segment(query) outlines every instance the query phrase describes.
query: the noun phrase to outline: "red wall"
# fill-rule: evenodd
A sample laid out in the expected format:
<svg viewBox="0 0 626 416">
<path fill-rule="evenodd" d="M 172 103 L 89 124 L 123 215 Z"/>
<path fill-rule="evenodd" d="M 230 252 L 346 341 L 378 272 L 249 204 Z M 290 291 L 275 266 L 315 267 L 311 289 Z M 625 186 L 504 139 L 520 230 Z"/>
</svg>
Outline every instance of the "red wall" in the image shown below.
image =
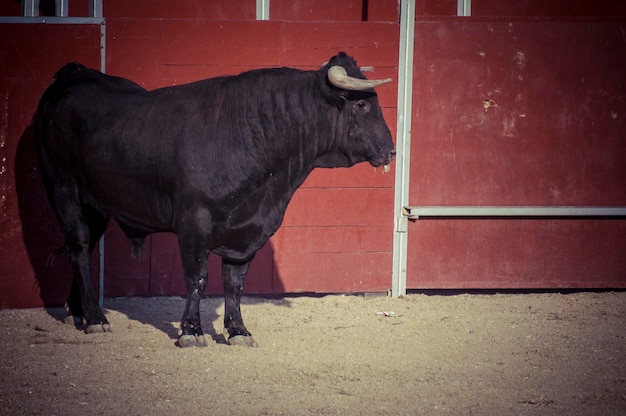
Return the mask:
<svg viewBox="0 0 626 416">
<path fill-rule="evenodd" d="M 581 16 L 625 16 L 623 2 L 473 0 L 473 18 L 456 18 L 456 0 L 428 0 L 417 5 L 410 203 L 416 205 L 626 205 L 624 117 L 626 113 L 624 67 L 623 19 L 592 20 Z M 110 1 L 105 1 L 107 72 L 131 78 L 149 89 L 262 67 L 284 65 L 315 69 L 339 50 L 346 50 L 363 64 L 376 66 L 375 77 L 398 77 L 398 1 L 271 1 L 270 22 L 255 22 L 255 0 L 233 1 Z M 0 253 L 0 308 L 62 304 L 69 286 L 67 259 L 57 251 L 62 244 L 59 228 L 43 194 L 29 124 L 38 99 L 58 67 L 74 59 L 96 68 L 100 65 L 100 26 L 92 25 L 0 24 Z M 409 225 L 408 288 L 626 287 L 625 220 L 544 219 L 540 220 L 439 219 L 418 221 Z M 350 169 L 316 171 L 296 194 L 286 214 L 284 225 L 255 259 L 247 288 L 247 293 L 384 291 L 390 287 L 394 172 L 385 175 L 364 164 Z M 183 293 L 182 274 L 174 235 L 158 234 L 148 238 L 145 258 L 130 261 L 128 243 L 114 224 L 106 233 L 106 296 Z M 397 82 L 378 88 L 384 114 L 395 136 Z M 211 258 L 209 294 L 220 292 L 218 258 Z M 86 2 L 70 1 L 71 16 L 86 15 Z M 19 14 L 14 2 L 2 2 L 0 14 Z"/>
<path fill-rule="evenodd" d="M 461 20 L 419 21 L 416 26 L 414 94 L 410 205 L 626 206 L 626 140 L 626 44 L 623 37 L 624 20 L 599 22 L 527 20 Z M 626 287 L 626 221 L 613 219 L 585 220 L 580 219 L 506 220 L 439 219 L 418 221 L 410 225 L 409 247 L 408 286 L 413 288 L 506 287 Z"/>
<path fill-rule="evenodd" d="M 398 25 L 380 22 L 307 23 L 170 19 L 110 18 L 107 22 L 107 72 L 132 78 L 148 89 L 183 83 L 205 77 L 237 73 L 259 67 L 290 66 L 315 70 L 340 50 L 345 50 L 362 64 L 376 66 L 375 77 L 396 77 Z M 393 176 L 364 165 L 348 169 L 315 171 L 296 194 L 287 212 L 283 226 L 254 260 L 246 288 L 247 293 L 384 291 L 388 289 L 393 221 L 389 213 L 393 211 Z M 173 236 L 159 233 L 149 239 L 151 255 L 137 263 L 128 259 L 128 246 L 117 227 L 107 233 L 106 295 L 135 294 L 168 294 L 184 292 L 178 249 Z M 378 89 L 384 113 L 390 127 L 395 130 L 397 84 L 391 83 Z M 219 259 L 211 259 L 209 293 L 221 292 Z"/>
<path fill-rule="evenodd" d="M 29 307 L 62 303 L 69 290 L 69 280 L 62 276 L 70 276 L 69 264 L 65 256 L 57 252 L 63 244 L 60 228 L 47 202 L 39 172 L 30 122 L 41 94 L 51 81 L 53 75 L 59 67 L 69 61 L 77 60 L 98 68 L 100 64 L 100 25 L 83 25 L 67 26 L 28 24 L 0 24 L 0 244 L 0 308 Z"/>
</svg>

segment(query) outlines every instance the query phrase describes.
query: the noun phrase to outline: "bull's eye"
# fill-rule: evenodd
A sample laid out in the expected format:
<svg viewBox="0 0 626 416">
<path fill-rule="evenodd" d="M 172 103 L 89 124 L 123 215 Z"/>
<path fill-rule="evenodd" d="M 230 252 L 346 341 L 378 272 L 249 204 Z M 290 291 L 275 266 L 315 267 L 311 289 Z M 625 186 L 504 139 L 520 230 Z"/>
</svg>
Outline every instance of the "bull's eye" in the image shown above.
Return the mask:
<svg viewBox="0 0 626 416">
<path fill-rule="evenodd" d="M 356 104 L 358 108 L 360 111 L 365 113 L 369 112 L 371 107 L 370 105 L 367 101 L 363 100 L 358 100 Z"/>
</svg>

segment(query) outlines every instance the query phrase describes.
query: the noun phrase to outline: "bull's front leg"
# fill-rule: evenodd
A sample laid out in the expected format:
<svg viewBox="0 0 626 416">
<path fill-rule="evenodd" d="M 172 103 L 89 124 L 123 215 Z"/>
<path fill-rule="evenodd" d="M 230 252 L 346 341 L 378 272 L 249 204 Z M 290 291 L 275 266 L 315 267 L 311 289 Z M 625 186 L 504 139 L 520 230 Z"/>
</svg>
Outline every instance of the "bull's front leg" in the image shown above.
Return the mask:
<svg viewBox="0 0 626 416">
<path fill-rule="evenodd" d="M 179 244 L 181 255 L 187 292 L 186 304 L 181 323 L 181 334 L 177 342 L 178 347 L 205 347 L 208 345 L 201 326 L 200 307 L 200 301 L 208 281 L 208 270 L 207 266 L 208 254 L 207 245 L 202 236 L 193 233 L 189 235 L 182 233 L 179 236 Z"/>
<path fill-rule="evenodd" d="M 222 280 L 224 289 L 225 305 L 224 328 L 228 335 L 228 341 L 230 345 L 235 345 L 253 347 L 259 346 L 250 333 L 245 327 L 241 314 L 240 307 L 240 303 L 245 281 L 251 260 L 244 263 L 231 262 L 223 258 L 222 263 Z"/>
<path fill-rule="evenodd" d="M 206 288 L 208 275 L 192 275 L 190 279 L 186 277 L 187 283 L 187 299 L 185 309 L 181 323 L 181 333 L 177 343 L 179 347 L 187 348 L 188 347 L 205 347 L 208 345 L 201 326 L 200 311 L 200 301 L 205 288 Z"/>
</svg>

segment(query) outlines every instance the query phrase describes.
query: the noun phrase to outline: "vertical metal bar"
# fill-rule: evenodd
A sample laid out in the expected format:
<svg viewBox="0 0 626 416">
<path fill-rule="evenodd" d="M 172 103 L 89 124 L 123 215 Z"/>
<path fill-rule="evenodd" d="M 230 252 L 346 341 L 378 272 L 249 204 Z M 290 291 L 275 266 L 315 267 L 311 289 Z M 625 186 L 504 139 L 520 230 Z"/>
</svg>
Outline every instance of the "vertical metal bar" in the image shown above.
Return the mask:
<svg viewBox="0 0 626 416">
<path fill-rule="evenodd" d="M 26 17 L 34 17 L 39 16 L 39 0 L 22 0 L 22 15 Z"/>
<path fill-rule="evenodd" d="M 471 0 L 457 0 L 457 16 L 462 16 L 467 17 L 471 16 Z"/>
<path fill-rule="evenodd" d="M 55 16 L 60 17 L 67 17 L 69 16 L 68 9 L 68 4 L 69 0 L 56 0 L 55 3 Z"/>
<path fill-rule="evenodd" d="M 270 0 L 256 0 L 256 19 L 259 20 L 270 20 Z"/>
<path fill-rule="evenodd" d="M 103 17 L 103 0 L 89 0 L 89 16 L 92 17 Z"/>
<path fill-rule="evenodd" d="M 104 235 L 100 237 L 98 248 L 99 246 L 99 294 L 98 299 L 99 305 L 102 309 L 104 302 L 104 262 L 105 258 L 104 243 Z"/>
<path fill-rule="evenodd" d="M 394 203 L 394 228 L 393 251 L 392 280 L 392 297 L 398 297 L 406 294 L 407 235 L 408 221 L 403 214 L 403 206 L 408 205 L 410 165 L 411 133 L 412 93 L 413 69 L 414 32 L 415 24 L 415 0 L 401 0 L 400 33 L 399 67 L 398 74 L 398 110 L 396 146 L 397 150 Z"/>
<path fill-rule="evenodd" d="M 103 233 L 98 243 L 99 251 L 99 305 L 102 309 L 104 302 L 104 279 L 105 257 L 105 237 Z M 100 27 L 100 52 L 101 56 L 100 69 L 102 73 L 106 73 L 106 21 L 104 18 Z M 90 13 L 100 13 L 100 18 L 102 14 L 102 0 L 92 0 L 90 3 Z M 98 5 L 94 3 L 99 3 L 99 9 L 97 6 L 92 10 L 92 4 L 98 6 Z M 96 17 L 94 14 L 91 16 Z"/>
</svg>

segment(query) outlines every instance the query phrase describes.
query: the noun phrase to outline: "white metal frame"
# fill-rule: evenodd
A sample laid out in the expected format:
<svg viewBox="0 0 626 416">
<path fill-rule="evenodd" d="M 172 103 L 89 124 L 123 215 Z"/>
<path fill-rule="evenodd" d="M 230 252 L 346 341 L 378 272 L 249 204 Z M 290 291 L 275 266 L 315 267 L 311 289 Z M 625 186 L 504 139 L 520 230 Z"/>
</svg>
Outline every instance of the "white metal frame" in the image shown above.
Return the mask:
<svg viewBox="0 0 626 416">
<path fill-rule="evenodd" d="M 256 0 L 256 19 L 259 20 L 270 20 L 270 0 Z"/>
<path fill-rule="evenodd" d="M 467 17 L 471 16 L 471 0 L 457 0 L 457 16 L 460 16 Z"/>
<path fill-rule="evenodd" d="M 394 232 L 392 278 L 392 297 L 406 295 L 406 268 L 408 252 L 408 220 L 417 220 L 424 217 L 483 218 L 500 217 L 519 218 L 603 218 L 626 217 L 626 207 L 574 206 L 408 206 L 410 154 L 412 78 L 413 74 L 412 68 L 414 39 L 414 0 L 401 0 L 400 43 L 398 96 L 398 119 L 397 140 L 398 158 L 396 162 L 396 171 L 394 217 Z M 471 16 L 471 0 L 457 0 L 457 16 Z"/>
<path fill-rule="evenodd" d="M 552 217 L 556 218 L 565 217 L 626 217 L 626 207 L 564 206 L 405 206 L 402 211 L 408 219 L 415 220 L 426 217 Z"/>
<path fill-rule="evenodd" d="M 396 144 L 397 154 L 395 176 L 394 201 L 394 230 L 392 262 L 392 288 L 391 293 L 394 298 L 406 293 L 407 236 L 408 226 L 408 221 L 402 210 L 409 202 L 410 153 L 411 143 L 412 90 L 413 70 L 413 61 L 415 14 L 415 0 L 401 0 L 400 25 L 398 85 L 397 131 Z"/>
</svg>

